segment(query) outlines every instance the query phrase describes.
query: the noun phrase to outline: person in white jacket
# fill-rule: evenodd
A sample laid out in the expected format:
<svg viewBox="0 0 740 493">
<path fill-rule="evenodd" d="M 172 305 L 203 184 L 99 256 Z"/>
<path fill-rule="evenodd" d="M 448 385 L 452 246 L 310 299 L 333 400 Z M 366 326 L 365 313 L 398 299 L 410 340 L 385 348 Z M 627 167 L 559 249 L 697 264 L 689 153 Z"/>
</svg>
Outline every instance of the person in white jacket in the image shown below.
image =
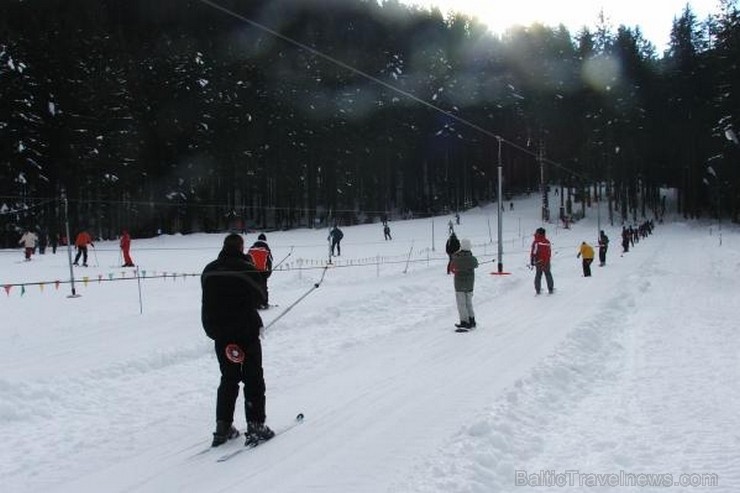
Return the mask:
<svg viewBox="0 0 740 493">
<path fill-rule="evenodd" d="M 18 243 L 24 246 L 25 250 L 25 260 L 30 262 L 32 254 L 35 250 L 38 240 L 38 236 L 34 232 L 30 230 L 26 230 L 20 239 Z"/>
</svg>

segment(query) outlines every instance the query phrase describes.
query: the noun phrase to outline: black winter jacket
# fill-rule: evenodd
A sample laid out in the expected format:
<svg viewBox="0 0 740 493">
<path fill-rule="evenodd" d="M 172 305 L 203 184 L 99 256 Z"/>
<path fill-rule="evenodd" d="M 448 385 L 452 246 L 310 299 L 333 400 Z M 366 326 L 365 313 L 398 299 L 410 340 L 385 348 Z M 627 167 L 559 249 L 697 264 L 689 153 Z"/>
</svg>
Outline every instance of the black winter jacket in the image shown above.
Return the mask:
<svg viewBox="0 0 740 493">
<path fill-rule="evenodd" d="M 453 234 L 449 238 L 446 243 L 445 248 L 446 252 L 449 257 L 460 250 L 460 242 L 458 238 Z"/>
<path fill-rule="evenodd" d="M 201 276 L 202 296 L 202 306 L 201 315 L 203 328 L 210 338 L 222 342 L 234 342 L 248 344 L 258 339 L 263 325 L 257 307 L 265 303 L 265 293 L 261 287 L 260 274 L 243 254 L 231 254 L 221 251 L 218 258 L 206 266 Z"/>
</svg>

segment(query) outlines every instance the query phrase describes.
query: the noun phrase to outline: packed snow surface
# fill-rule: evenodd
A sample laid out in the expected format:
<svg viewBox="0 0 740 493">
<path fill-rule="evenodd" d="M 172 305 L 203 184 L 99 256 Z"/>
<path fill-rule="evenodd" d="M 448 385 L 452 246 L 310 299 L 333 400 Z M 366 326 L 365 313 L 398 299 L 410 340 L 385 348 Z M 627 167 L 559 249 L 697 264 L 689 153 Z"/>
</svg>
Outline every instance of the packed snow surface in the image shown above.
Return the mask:
<svg viewBox="0 0 740 493">
<path fill-rule="evenodd" d="M 306 421 L 265 445 L 221 463 L 216 459 L 242 446 L 241 439 L 209 450 L 219 375 L 213 348 L 200 326 L 200 272 L 219 252 L 224 233 L 133 239 L 132 256 L 139 269 L 122 269 L 117 241 L 98 242 L 90 252 L 89 268 L 74 268 L 78 297 L 72 299 L 67 250 L 37 256 L 25 263 L 20 249 L 0 251 L 0 326 L 0 489 L 4 492 L 220 492 L 321 493 L 572 491 L 681 491 L 740 492 L 740 235 L 737 226 L 704 222 L 687 222 L 672 216 L 622 256 L 620 225 L 594 206 L 571 229 L 540 222 L 537 198 L 519 198 L 503 214 L 503 268 L 510 275 L 497 276 L 498 229 L 496 204 L 463 212 L 455 229 L 460 238 L 469 238 L 481 265 L 477 271 L 474 303 L 478 328 L 464 335 L 453 332 L 457 314 L 444 246 L 451 216 L 391 221 L 392 241 L 384 241 L 380 223 L 343 227 L 342 253 L 323 274 L 328 259 L 327 228 L 266 233 L 278 268 L 269 281 L 271 309 L 261 312 L 269 426 L 279 431 L 304 412 Z M 528 255 L 533 231 L 544 225 L 552 244 L 556 294 L 535 296 Z M 582 240 L 595 245 L 599 224 L 611 239 L 606 265 L 584 279 L 576 254 Z M 241 395 L 234 424 L 245 428 Z M 246 233 L 247 245 L 256 240 L 256 232 Z"/>
</svg>

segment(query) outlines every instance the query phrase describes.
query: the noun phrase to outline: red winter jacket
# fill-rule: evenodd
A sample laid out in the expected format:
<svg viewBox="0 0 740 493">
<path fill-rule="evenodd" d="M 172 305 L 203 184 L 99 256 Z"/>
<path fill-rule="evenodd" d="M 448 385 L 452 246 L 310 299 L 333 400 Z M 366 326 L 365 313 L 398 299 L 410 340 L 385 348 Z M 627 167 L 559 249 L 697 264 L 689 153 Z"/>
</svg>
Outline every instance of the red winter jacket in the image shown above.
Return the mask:
<svg viewBox="0 0 740 493">
<path fill-rule="evenodd" d="M 549 240 L 542 234 L 535 234 L 531 249 L 531 261 L 532 265 L 541 265 L 541 266 L 549 264 L 551 257 L 551 245 Z"/>
<path fill-rule="evenodd" d="M 124 250 L 129 250 L 131 244 L 131 240 L 130 236 L 128 232 L 124 232 L 121 238 L 120 239 L 120 248 Z"/>
</svg>

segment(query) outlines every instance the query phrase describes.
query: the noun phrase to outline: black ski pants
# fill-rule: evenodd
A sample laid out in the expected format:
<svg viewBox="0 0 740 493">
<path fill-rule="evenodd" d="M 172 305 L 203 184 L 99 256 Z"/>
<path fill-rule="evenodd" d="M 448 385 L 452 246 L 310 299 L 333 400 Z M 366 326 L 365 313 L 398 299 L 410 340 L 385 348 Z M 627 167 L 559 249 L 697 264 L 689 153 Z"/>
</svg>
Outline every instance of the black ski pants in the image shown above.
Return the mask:
<svg viewBox="0 0 740 493">
<path fill-rule="evenodd" d="M 539 294 L 541 290 L 541 281 L 543 273 L 544 273 L 546 280 L 547 287 L 549 292 L 553 292 L 554 286 L 553 278 L 550 269 L 550 264 L 549 262 L 545 264 L 536 263 L 536 272 L 534 280 L 535 292 Z"/>
<path fill-rule="evenodd" d="M 229 342 L 215 341 L 215 349 L 221 372 L 220 384 L 217 392 L 216 421 L 233 422 L 234 413 L 239 391 L 240 382 L 244 383 L 245 414 L 247 422 L 253 422 L 264 423 L 266 417 L 265 410 L 265 386 L 262 362 L 261 341 L 258 339 L 247 345 L 239 344 L 245 354 L 244 363 L 233 363 L 227 359 L 225 349 Z"/>
<path fill-rule="evenodd" d="M 79 246 L 78 249 L 77 253 L 74 260 L 74 264 L 77 265 L 81 256 L 82 256 L 83 260 L 83 265 L 87 265 L 88 255 L 88 251 L 87 246 Z"/>
<path fill-rule="evenodd" d="M 599 257 L 600 265 L 605 265 L 606 261 L 607 247 L 600 247 L 599 250 Z"/>
<path fill-rule="evenodd" d="M 583 273 L 584 277 L 590 277 L 591 275 L 591 267 L 590 267 L 593 260 L 592 258 L 584 258 L 582 259 L 582 263 Z"/>
</svg>

